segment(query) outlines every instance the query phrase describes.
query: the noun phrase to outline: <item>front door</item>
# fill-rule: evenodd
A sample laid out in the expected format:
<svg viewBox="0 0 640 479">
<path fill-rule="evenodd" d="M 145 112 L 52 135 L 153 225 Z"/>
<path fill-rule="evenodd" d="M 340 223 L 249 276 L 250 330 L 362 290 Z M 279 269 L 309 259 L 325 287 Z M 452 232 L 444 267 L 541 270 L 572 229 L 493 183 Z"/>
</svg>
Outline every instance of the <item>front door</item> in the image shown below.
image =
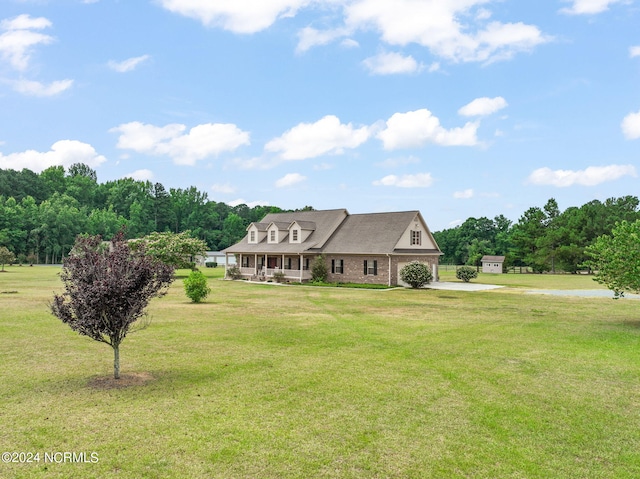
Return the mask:
<svg viewBox="0 0 640 479">
<path fill-rule="evenodd" d="M 277 262 L 278 258 L 276 257 L 271 257 L 267 259 L 267 266 L 270 270 L 271 269 L 277 268 Z"/>
</svg>

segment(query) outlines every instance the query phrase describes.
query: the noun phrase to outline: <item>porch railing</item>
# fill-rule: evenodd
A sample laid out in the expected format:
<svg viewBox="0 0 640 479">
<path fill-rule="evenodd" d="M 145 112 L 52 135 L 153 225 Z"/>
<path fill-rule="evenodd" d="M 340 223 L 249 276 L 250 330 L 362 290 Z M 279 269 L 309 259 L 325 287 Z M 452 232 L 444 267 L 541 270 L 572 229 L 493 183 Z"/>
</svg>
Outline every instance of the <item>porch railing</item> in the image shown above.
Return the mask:
<svg viewBox="0 0 640 479">
<path fill-rule="evenodd" d="M 272 278 L 275 272 L 283 272 L 286 279 L 299 281 L 301 277 L 302 277 L 302 280 L 311 280 L 311 271 L 307 270 L 302 270 L 302 276 L 301 275 L 301 271 L 296 269 L 267 268 L 258 268 L 258 277 L 263 276 L 267 278 Z M 250 277 L 256 275 L 256 270 L 251 267 L 242 267 L 240 269 L 243 276 L 248 276 Z"/>
</svg>

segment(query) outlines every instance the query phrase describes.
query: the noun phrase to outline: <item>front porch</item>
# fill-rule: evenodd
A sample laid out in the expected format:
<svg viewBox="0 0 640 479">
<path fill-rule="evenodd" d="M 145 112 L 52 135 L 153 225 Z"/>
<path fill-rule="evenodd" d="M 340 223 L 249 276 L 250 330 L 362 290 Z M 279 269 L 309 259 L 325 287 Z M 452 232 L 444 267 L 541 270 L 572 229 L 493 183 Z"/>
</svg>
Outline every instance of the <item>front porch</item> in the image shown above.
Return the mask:
<svg viewBox="0 0 640 479">
<path fill-rule="evenodd" d="M 288 254 L 236 254 L 236 261 L 243 279 L 247 279 L 257 281 L 274 281 L 303 282 L 311 280 L 310 265 L 314 256 L 300 254 L 296 255 Z M 227 270 L 225 270 L 225 278 L 228 278 Z M 227 260 L 226 264 L 230 264 Z"/>
</svg>

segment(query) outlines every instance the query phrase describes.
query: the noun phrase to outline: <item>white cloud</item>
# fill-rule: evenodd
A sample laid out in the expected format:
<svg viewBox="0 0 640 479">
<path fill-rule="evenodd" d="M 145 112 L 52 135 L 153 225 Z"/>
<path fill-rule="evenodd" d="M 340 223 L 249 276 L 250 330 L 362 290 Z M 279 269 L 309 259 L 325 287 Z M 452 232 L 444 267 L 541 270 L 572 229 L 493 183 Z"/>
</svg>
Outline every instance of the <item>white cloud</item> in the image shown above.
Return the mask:
<svg viewBox="0 0 640 479">
<path fill-rule="evenodd" d="M 117 72 L 122 73 L 128 72 L 134 70 L 137 66 L 146 61 L 151 57 L 148 55 L 141 55 L 143 56 L 134 57 L 120 62 L 112 61 L 108 61 L 108 67 Z"/>
<path fill-rule="evenodd" d="M 409 174 L 400 176 L 394 175 L 388 175 L 379 180 L 374 181 L 372 185 L 379 186 L 392 186 L 404 188 L 425 188 L 431 186 L 433 183 L 433 179 L 430 173 L 419 173 L 415 174 Z"/>
<path fill-rule="evenodd" d="M 360 44 L 355 40 L 351 38 L 345 38 L 341 43 L 342 46 L 346 48 L 356 48 L 360 46 Z"/>
<path fill-rule="evenodd" d="M 270 141 L 265 146 L 265 151 L 280 153 L 281 158 L 287 160 L 299 160 L 317 157 L 326 154 L 342 154 L 346 148 L 353 149 L 367 141 L 370 135 L 370 130 L 367 126 L 355 129 L 352 124 L 342 124 L 337 116 L 328 115 L 314 123 L 301 123 L 286 132 L 281 136 Z"/>
<path fill-rule="evenodd" d="M 52 26 L 51 22 L 47 19 L 43 17 L 34 18 L 25 14 L 17 17 L 0 22 L 0 30 L 5 31 L 0 36 L 0 58 L 7 62 L 15 69 L 22 72 L 28 68 L 33 47 L 44 44 L 49 44 L 55 39 L 48 35 L 40 33 L 34 30 L 41 30 Z"/>
<path fill-rule="evenodd" d="M 466 117 L 477 116 L 483 116 L 490 115 L 504 108 L 508 105 L 506 101 L 503 97 L 487 98 L 489 97 L 483 97 L 475 99 L 458 110 L 459 114 Z"/>
<path fill-rule="evenodd" d="M 311 3 L 311 0 L 246 0 L 242 1 L 234 0 L 160 0 L 160 4 L 167 10 L 198 20 L 206 26 L 219 27 L 237 33 L 250 34 L 269 28 L 278 18 L 290 17 L 294 16 L 298 9 Z"/>
<path fill-rule="evenodd" d="M 147 169 L 140 169 L 126 175 L 124 175 L 124 178 L 131 178 L 138 181 L 149 181 L 153 179 L 154 178 L 154 174 L 151 170 Z"/>
<path fill-rule="evenodd" d="M 234 200 L 227 203 L 229 206 L 233 207 L 238 206 L 242 204 L 244 204 L 251 208 L 258 206 L 270 206 L 270 203 L 266 201 L 260 200 L 249 202 L 241 198 Z"/>
<path fill-rule="evenodd" d="M 298 173 L 289 173 L 275 182 L 275 186 L 279 188 L 289 187 L 304 181 L 308 178 Z"/>
<path fill-rule="evenodd" d="M 431 73 L 435 72 L 440 71 L 441 67 L 440 63 L 438 62 L 434 62 L 430 64 L 428 68 L 428 72 Z"/>
<path fill-rule="evenodd" d="M 573 4 L 570 7 L 561 9 L 559 12 L 572 15 L 589 14 L 597 14 L 608 10 L 609 6 L 626 0 L 566 0 Z"/>
<path fill-rule="evenodd" d="M 473 197 L 474 195 L 474 190 L 472 189 L 466 189 L 466 190 L 454 192 L 453 197 L 456 199 L 469 199 Z"/>
<path fill-rule="evenodd" d="M 20 170 L 24 168 L 28 168 L 35 172 L 40 172 L 49 167 L 54 166 L 62 166 L 67 167 L 75 163 L 83 163 L 93 168 L 98 166 L 106 161 L 105 157 L 98 154 L 91 145 L 75 140 L 62 140 L 53 144 L 50 151 L 46 152 L 40 152 L 33 150 L 6 155 L 0 154 L 0 168 Z"/>
<path fill-rule="evenodd" d="M 466 123 L 465 126 L 448 130 L 442 127 L 438 118 L 426 109 L 421 109 L 404 113 L 396 113 L 389 118 L 386 123 L 386 128 L 379 132 L 377 136 L 383 143 L 385 149 L 390 150 L 401 148 L 410 148 L 419 147 L 427 142 L 443 146 L 471 146 L 479 144 L 476 135 L 479 123 L 475 122 Z"/>
<path fill-rule="evenodd" d="M 541 168 L 532 172 L 528 178 L 528 182 L 536 185 L 549 185 L 559 187 L 567 187 L 575 185 L 590 186 L 594 186 L 606 182 L 616 180 L 622 177 L 627 176 L 637 177 L 635 166 L 629 165 L 608 165 L 610 166 L 593 167 L 589 167 L 584 170 L 572 171 L 574 170 L 552 170 L 547 167 Z"/>
<path fill-rule="evenodd" d="M 490 15 L 486 10 L 474 16 L 468 14 L 488 0 L 434 1 L 395 0 L 393 2 L 376 0 L 357 0 L 345 6 L 346 24 L 352 30 L 376 29 L 386 44 L 403 46 L 413 43 L 426 47 L 434 54 L 455 62 L 466 62 L 477 61 L 486 62 L 509 58 L 519 51 L 530 51 L 534 47 L 552 40 L 535 26 L 521 23 L 502 23 L 495 21 L 485 24 Z"/>
<path fill-rule="evenodd" d="M 63 92 L 70 88 L 73 85 L 74 81 L 69 79 L 51 82 L 48 86 L 40 82 L 22 79 L 22 80 L 11 81 L 14 90 L 22 94 L 31 96 L 44 97 L 54 96 Z"/>
<path fill-rule="evenodd" d="M 424 65 L 420 64 L 411 56 L 404 56 L 398 53 L 392 52 L 387 53 L 382 53 L 368 58 L 363 61 L 364 66 L 373 74 L 380 75 L 401 74 L 418 72 L 424 69 Z"/>
<path fill-rule="evenodd" d="M 179 124 L 170 124 L 162 127 L 136 122 L 130 122 L 111 129 L 110 132 L 120 133 L 117 145 L 119 149 L 130 149 L 144 154 L 170 156 L 175 164 L 184 165 L 194 165 L 197 161 L 210 157 L 214 157 L 224 152 L 236 150 L 240 146 L 249 144 L 249 133 L 241 130 L 234 124 L 202 124 L 194 127 L 186 133 L 186 126 Z"/>
<path fill-rule="evenodd" d="M 632 140 L 640 138 L 640 111 L 628 114 L 622 121 L 621 126 L 624 136 L 628 139 Z"/>
<path fill-rule="evenodd" d="M 636 46 L 633 46 L 629 48 L 629 54 L 631 58 L 638 57 L 640 56 L 640 45 Z"/>
<path fill-rule="evenodd" d="M 215 184 L 211 186 L 211 190 L 217 193 L 226 194 L 230 194 L 235 192 L 236 190 L 237 189 L 228 183 L 224 183 L 226 184 Z"/>
<path fill-rule="evenodd" d="M 491 12 L 481 7 L 490 0 L 452 0 L 432 1 L 398 0 L 391 1 L 375 0 L 247 0 L 240 2 L 233 0 L 158 0 L 161 6 L 168 10 L 201 21 L 205 26 L 217 27 L 237 33 L 249 34 L 267 29 L 280 18 L 292 17 L 305 7 L 324 10 L 329 13 L 323 17 L 340 26 L 331 26 L 324 31 L 311 27 L 306 27 L 299 32 L 298 52 L 303 52 L 314 46 L 327 44 L 343 37 L 351 38 L 356 32 L 375 30 L 386 44 L 403 46 L 414 43 L 428 48 L 433 54 L 452 61 L 474 61 L 489 62 L 512 57 L 517 52 L 528 51 L 541 44 L 551 41 L 551 37 L 545 35 L 535 26 L 520 22 L 512 23 L 490 22 Z"/>
<path fill-rule="evenodd" d="M 312 27 L 305 27 L 298 32 L 298 36 L 299 40 L 296 49 L 297 53 L 302 53 L 315 46 L 320 46 L 328 44 L 341 37 L 345 36 L 349 32 L 344 29 L 326 30 L 324 31 L 318 30 Z M 346 40 L 342 42 L 344 46 L 351 47 L 358 46 L 357 42 Z"/>
</svg>

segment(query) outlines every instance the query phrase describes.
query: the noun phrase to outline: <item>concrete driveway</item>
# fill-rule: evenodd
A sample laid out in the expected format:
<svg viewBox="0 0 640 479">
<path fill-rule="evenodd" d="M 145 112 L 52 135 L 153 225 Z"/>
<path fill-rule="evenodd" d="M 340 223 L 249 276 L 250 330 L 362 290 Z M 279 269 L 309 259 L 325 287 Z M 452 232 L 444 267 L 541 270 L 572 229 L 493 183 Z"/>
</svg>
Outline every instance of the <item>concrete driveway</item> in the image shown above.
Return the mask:
<svg viewBox="0 0 640 479">
<path fill-rule="evenodd" d="M 464 291 L 483 291 L 501 288 L 505 286 L 472 283 L 456 282 L 432 282 L 425 287 L 431 289 L 443 290 Z"/>
</svg>

